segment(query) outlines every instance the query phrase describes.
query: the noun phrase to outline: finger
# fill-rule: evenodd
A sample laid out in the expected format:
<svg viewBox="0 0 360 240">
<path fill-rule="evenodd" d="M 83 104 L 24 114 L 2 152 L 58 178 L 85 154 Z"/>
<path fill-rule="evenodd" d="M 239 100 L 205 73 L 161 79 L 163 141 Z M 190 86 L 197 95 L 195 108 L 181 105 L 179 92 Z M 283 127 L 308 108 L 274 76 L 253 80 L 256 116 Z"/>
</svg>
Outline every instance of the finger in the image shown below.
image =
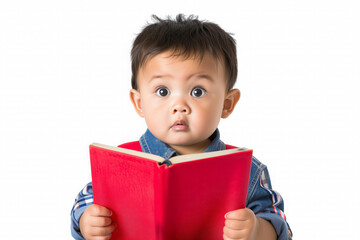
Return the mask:
<svg viewBox="0 0 360 240">
<path fill-rule="evenodd" d="M 230 238 L 224 234 L 223 235 L 223 240 L 235 240 L 232 238 Z"/>
<path fill-rule="evenodd" d="M 230 219 L 242 221 L 245 221 L 252 217 L 254 214 L 251 209 L 245 208 L 243 209 L 239 209 L 234 211 L 228 212 L 225 216 L 226 219 Z"/>
<path fill-rule="evenodd" d="M 105 227 L 93 227 L 91 231 L 91 235 L 94 236 L 106 236 L 111 235 L 115 228 L 116 227 L 115 224 L 112 224 L 112 225 Z"/>
<path fill-rule="evenodd" d="M 90 238 L 87 239 L 90 240 L 110 240 L 112 235 L 110 234 L 111 235 L 101 236 L 93 236 Z"/>
<path fill-rule="evenodd" d="M 88 208 L 92 207 L 91 208 L 90 215 L 94 216 L 98 216 L 109 217 L 112 215 L 112 211 L 109 209 L 105 207 L 99 205 L 93 204 L 93 205 Z"/>
<path fill-rule="evenodd" d="M 225 221 L 225 226 L 229 228 L 230 229 L 236 230 L 240 230 L 246 228 L 246 221 L 231 220 L 227 219 Z"/>
<path fill-rule="evenodd" d="M 229 228 L 225 226 L 223 230 L 224 236 L 225 236 L 229 239 L 242 239 L 240 238 L 244 237 L 244 235 L 245 231 L 243 230 L 234 230 Z"/>
<path fill-rule="evenodd" d="M 91 217 L 90 219 L 89 217 L 89 222 L 88 222 L 90 226 L 99 227 L 104 227 L 108 226 L 112 224 L 112 219 L 108 217 Z"/>
<path fill-rule="evenodd" d="M 87 240 L 110 240 L 112 235 L 113 234 L 108 234 L 110 235 L 102 236 L 93 236 Z"/>
</svg>

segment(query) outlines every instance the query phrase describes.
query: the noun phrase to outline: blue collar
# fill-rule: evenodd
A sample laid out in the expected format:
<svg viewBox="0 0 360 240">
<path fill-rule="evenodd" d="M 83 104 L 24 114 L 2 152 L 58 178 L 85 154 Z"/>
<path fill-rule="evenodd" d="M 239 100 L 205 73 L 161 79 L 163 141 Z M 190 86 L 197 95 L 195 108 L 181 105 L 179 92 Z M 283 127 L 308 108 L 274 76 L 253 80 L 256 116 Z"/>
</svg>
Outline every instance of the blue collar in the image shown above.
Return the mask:
<svg viewBox="0 0 360 240">
<path fill-rule="evenodd" d="M 156 138 L 147 128 L 147 131 L 141 136 L 140 140 L 140 144 L 143 152 L 154 154 L 162 157 L 167 160 L 168 159 L 174 156 L 178 155 L 178 154 L 175 150 L 171 148 L 165 143 Z M 220 134 L 218 129 L 216 129 L 216 130 L 209 138 L 211 141 L 210 145 L 207 148 L 204 152 L 208 152 L 221 150 L 225 150 L 225 145 L 220 139 Z"/>
</svg>

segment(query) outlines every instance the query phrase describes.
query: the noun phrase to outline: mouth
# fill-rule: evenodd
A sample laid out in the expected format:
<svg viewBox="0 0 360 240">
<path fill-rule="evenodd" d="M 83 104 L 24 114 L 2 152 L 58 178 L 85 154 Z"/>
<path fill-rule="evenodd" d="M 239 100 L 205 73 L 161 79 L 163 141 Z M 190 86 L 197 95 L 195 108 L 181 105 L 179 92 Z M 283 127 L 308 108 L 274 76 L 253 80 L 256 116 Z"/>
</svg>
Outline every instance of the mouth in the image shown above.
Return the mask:
<svg viewBox="0 0 360 240">
<path fill-rule="evenodd" d="M 177 120 L 171 127 L 172 130 L 177 131 L 184 131 L 188 129 L 189 128 L 186 122 L 182 120 Z"/>
</svg>

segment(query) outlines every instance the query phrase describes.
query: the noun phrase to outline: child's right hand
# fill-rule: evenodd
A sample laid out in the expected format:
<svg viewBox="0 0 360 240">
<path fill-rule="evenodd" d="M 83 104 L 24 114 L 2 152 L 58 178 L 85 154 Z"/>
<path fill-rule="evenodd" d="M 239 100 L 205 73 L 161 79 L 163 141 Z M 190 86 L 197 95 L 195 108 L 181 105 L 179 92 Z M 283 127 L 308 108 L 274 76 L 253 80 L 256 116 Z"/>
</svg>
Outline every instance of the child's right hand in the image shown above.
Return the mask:
<svg viewBox="0 0 360 240">
<path fill-rule="evenodd" d="M 116 223 L 112 221 L 110 217 L 112 214 L 111 210 L 99 205 L 93 204 L 85 210 L 80 218 L 79 223 L 81 233 L 86 240 L 97 239 L 106 240 L 110 239 L 112 233 L 116 227 Z"/>
</svg>

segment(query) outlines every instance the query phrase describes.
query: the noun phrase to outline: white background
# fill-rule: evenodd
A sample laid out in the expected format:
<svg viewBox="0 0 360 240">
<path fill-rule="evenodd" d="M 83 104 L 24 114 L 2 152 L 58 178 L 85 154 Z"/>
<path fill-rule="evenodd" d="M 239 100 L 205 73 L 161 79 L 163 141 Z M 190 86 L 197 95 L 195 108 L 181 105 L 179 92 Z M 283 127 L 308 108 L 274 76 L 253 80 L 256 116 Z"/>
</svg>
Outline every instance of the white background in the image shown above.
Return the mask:
<svg viewBox="0 0 360 240">
<path fill-rule="evenodd" d="M 360 195 L 358 190 L 360 116 L 359 105 L 360 58 L 359 7 L 355 1 L 215 1 L 136 1 L 45 1 L 1 1 L 0 6 L 0 239 L 70 239 L 70 212 L 75 196 L 90 179 L 88 145 L 94 141 L 114 145 L 137 139 L 146 129 L 144 121 L 134 113 L 128 97 L 131 76 L 129 55 L 133 39 L 154 13 L 162 17 L 179 13 L 192 14 L 217 23 L 227 31 L 234 33 L 238 48 L 239 74 L 237 86 L 243 94 L 235 112 L 220 124 L 222 138 L 226 143 L 253 148 L 255 155 L 268 166 L 274 188 L 282 194 L 285 200 L 285 212 L 296 239 L 359 239 L 358 226 Z"/>
</svg>

